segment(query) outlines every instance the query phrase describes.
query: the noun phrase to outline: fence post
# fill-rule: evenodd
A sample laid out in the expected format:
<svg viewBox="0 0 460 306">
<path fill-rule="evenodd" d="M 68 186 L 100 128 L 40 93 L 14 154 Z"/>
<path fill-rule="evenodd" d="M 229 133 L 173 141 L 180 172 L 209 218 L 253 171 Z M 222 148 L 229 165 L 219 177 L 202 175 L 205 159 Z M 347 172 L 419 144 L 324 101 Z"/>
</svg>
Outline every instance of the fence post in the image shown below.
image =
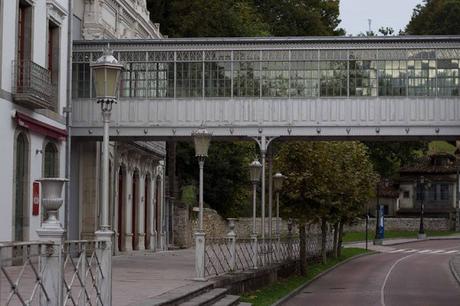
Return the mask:
<svg viewBox="0 0 460 306">
<path fill-rule="evenodd" d="M 46 296 L 43 292 L 40 295 L 40 306 L 51 306 L 62 305 L 62 301 L 63 293 L 62 289 L 63 271 L 63 263 L 62 254 L 64 231 L 60 226 L 46 228 L 42 227 L 36 231 L 41 241 L 45 242 L 45 244 L 41 245 L 40 260 L 39 267 L 43 285 L 46 292 Z"/>
<path fill-rule="evenodd" d="M 287 237 L 288 241 L 288 260 L 292 259 L 292 221 L 290 218 L 288 221 L 288 233 Z"/>
<path fill-rule="evenodd" d="M 227 237 L 229 249 L 230 256 L 229 260 L 229 264 L 230 272 L 234 272 L 236 268 L 236 234 L 234 230 L 235 226 L 235 218 L 228 218 L 230 231 L 227 233 Z"/>
<path fill-rule="evenodd" d="M 95 232 L 96 240 L 97 240 L 95 248 L 96 254 L 99 261 L 101 271 L 97 271 L 97 283 L 100 293 L 101 300 L 97 305 L 103 306 L 112 305 L 112 241 L 113 231 L 104 229 L 105 230 L 99 230 Z"/>
<path fill-rule="evenodd" d="M 203 231 L 198 231 L 194 233 L 195 239 L 195 269 L 196 275 L 195 280 L 204 281 L 205 281 L 205 232 Z"/>
<path fill-rule="evenodd" d="M 258 267 L 258 245 L 257 234 L 253 234 L 251 235 L 252 253 L 253 269 L 257 269 Z"/>
<path fill-rule="evenodd" d="M 86 264 L 86 246 L 84 242 L 83 244 L 82 242 L 79 256 L 80 258 L 80 263 L 79 272 L 82 279 L 82 287 L 86 289 L 86 273 L 87 269 Z M 84 290 L 83 291 L 82 289 L 81 294 L 79 297 L 78 304 L 80 306 L 86 306 L 86 296 Z"/>
</svg>

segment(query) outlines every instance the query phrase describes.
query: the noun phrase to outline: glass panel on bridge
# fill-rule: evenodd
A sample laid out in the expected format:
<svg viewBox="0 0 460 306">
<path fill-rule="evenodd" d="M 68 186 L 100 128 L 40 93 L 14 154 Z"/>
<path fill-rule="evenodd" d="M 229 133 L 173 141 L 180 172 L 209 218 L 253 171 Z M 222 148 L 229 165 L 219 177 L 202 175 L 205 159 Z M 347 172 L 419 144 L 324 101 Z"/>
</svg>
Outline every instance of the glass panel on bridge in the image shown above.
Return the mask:
<svg viewBox="0 0 460 306">
<path fill-rule="evenodd" d="M 460 49 L 383 49 L 342 49 L 234 50 L 148 51 L 123 51 L 114 53 L 124 65 L 120 86 L 120 98 L 126 98 L 239 98 L 246 97 L 269 98 L 369 97 L 458 97 L 460 93 Z M 101 52 L 75 51 L 73 55 L 73 83 L 72 92 L 73 98 L 88 98 L 92 97 L 90 62 L 96 60 Z"/>
</svg>

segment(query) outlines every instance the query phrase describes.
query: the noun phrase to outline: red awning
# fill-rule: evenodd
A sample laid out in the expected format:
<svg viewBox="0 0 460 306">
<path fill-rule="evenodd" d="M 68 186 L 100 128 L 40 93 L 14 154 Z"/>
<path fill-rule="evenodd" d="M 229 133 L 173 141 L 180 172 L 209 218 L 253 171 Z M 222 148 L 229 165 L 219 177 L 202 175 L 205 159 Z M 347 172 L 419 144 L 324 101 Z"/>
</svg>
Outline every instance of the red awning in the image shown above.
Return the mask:
<svg viewBox="0 0 460 306">
<path fill-rule="evenodd" d="M 14 118 L 17 124 L 17 125 L 28 129 L 35 132 L 52 138 L 58 140 L 65 140 L 67 136 L 67 132 L 65 129 L 61 129 L 40 121 L 17 111 Z"/>
</svg>

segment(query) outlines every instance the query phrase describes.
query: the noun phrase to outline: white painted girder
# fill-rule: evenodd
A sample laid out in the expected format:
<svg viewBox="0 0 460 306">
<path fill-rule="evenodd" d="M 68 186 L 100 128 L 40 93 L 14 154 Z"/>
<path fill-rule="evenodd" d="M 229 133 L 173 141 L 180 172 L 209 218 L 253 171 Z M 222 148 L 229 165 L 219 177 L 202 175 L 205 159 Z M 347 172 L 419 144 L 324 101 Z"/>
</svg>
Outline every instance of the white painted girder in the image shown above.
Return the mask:
<svg viewBox="0 0 460 306">
<path fill-rule="evenodd" d="M 266 99 L 233 99 L 229 98 L 203 99 L 122 99 L 113 107 L 111 136 L 149 136 L 149 138 L 175 136 L 189 136 L 192 131 L 203 124 L 216 136 L 256 136 L 262 134 L 267 136 L 356 137 L 376 137 L 380 136 L 454 138 L 460 135 L 460 98 L 366 98 L 357 98 L 283 99 L 278 98 Z M 99 107 L 93 99 L 73 100 L 73 125 L 72 134 L 76 136 L 102 136 L 102 121 Z"/>
</svg>

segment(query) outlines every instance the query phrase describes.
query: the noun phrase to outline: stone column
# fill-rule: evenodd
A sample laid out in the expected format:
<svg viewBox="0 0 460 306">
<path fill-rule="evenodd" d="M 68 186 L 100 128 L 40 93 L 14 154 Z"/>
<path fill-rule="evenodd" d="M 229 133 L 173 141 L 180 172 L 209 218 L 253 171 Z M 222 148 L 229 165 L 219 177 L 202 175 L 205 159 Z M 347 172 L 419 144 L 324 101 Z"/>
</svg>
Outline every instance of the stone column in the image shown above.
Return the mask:
<svg viewBox="0 0 460 306">
<path fill-rule="evenodd" d="M 49 299 L 43 294 L 40 295 L 40 306 L 53 306 L 62 304 L 63 290 L 62 286 L 63 272 L 63 266 L 64 260 L 62 257 L 62 251 L 64 240 L 64 231 L 60 225 L 55 227 L 47 227 L 44 224 L 37 232 L 40 241 L 53 243 L 53 245 L 43 245 L 41 250 L 40 263 L 40 272 L 42 276 L 42 282 Z"/>
<path fill-rule="evenodd" d="M 133 173 L 133 169 L 131 165 L 126 168 L 126 176 L 124 180 L 124 193 L 123 206 L 124 204 L 123 210 L 124 214 L 123 219 L 124 219 L 123 230 L 124 231 L 122 239 L 122 251 L 132 251 L 132 241 L 133 237 L 132 228 L 132 204 L 133 192 L 132 187 Z"/>
<path fill-rule="evenodd" d="M 156 241 L 155 218 L 155 207 L 156 199 L 155 201 L 156 195 L 155 191 L 156 185 L 156 178 L 155 171 L 152 171 L 152 175 L 150 179 L 149 198 L 147 203 L 148 205 L 148 233 L 146 233 L 149 237 L 149 242 L 148 246 L 150 250 L 155 250 L 156 248 Z"/>
<path fill-rule="evenodd" d="M 99 259 L 100 267 L 100 271 L 97 272 L 97 284 L 100 290 L 102 304 L 98 303 L 98 305 L 112 305 L 112 240 L 113 232 L 110 230 L 100 230 L 95 233 L 97 241 L 96 253 Z"/>
<path fill-rule="evenodd" d="M 199 281 L 205 281 L 205 233 L 203 232 L 198 231 L 194 233 L 195 239 L 195 273 L 196 277 L 195 279 Z"/>
<path fill-rule="evenodd" d="M 228 218 L 229 226 L 229 231 L 227 234 L 227 238 L 230 256 L 229 261 L 230 272 L 231 272 L 235 271 L 236 267 L 236 234 L 234 230 L 235 226 L 235 223 L 234 223 L 236 219 L 232 218 Z"/>
<path fill-rule="evenodd" d="M 145 220 L 145 200 L 146 202 L 145 195 L 145 171 L 139 171 L 139 183 L 137 186 L 137 195 L 138 193 L 137 202 L 135 204 L 137 208 L 137 212 L 136 216 L 135 216 L 137 220 L 136 225 L 136 233 L 135 250 L 145 250 L 145 228 L 144 224 Z"/>
<path fill-rule="evenodd" d="M 166 234 L 164 225 L 165 219 L 165 194 L 164 177 L 163 172 L 164 174 L 164 168 L 165 164 L 164 161 L 160 161 L 160 165 L 158 167 L 158 171 L 160 178 L 160 203 L 157 203 L 157 205 L 160 205 L 160 212 L 161 214 L 159 220 L 160 218 L 160 246 L 161 250 L 167 250 L 166 239 Z"/>
</svg>

